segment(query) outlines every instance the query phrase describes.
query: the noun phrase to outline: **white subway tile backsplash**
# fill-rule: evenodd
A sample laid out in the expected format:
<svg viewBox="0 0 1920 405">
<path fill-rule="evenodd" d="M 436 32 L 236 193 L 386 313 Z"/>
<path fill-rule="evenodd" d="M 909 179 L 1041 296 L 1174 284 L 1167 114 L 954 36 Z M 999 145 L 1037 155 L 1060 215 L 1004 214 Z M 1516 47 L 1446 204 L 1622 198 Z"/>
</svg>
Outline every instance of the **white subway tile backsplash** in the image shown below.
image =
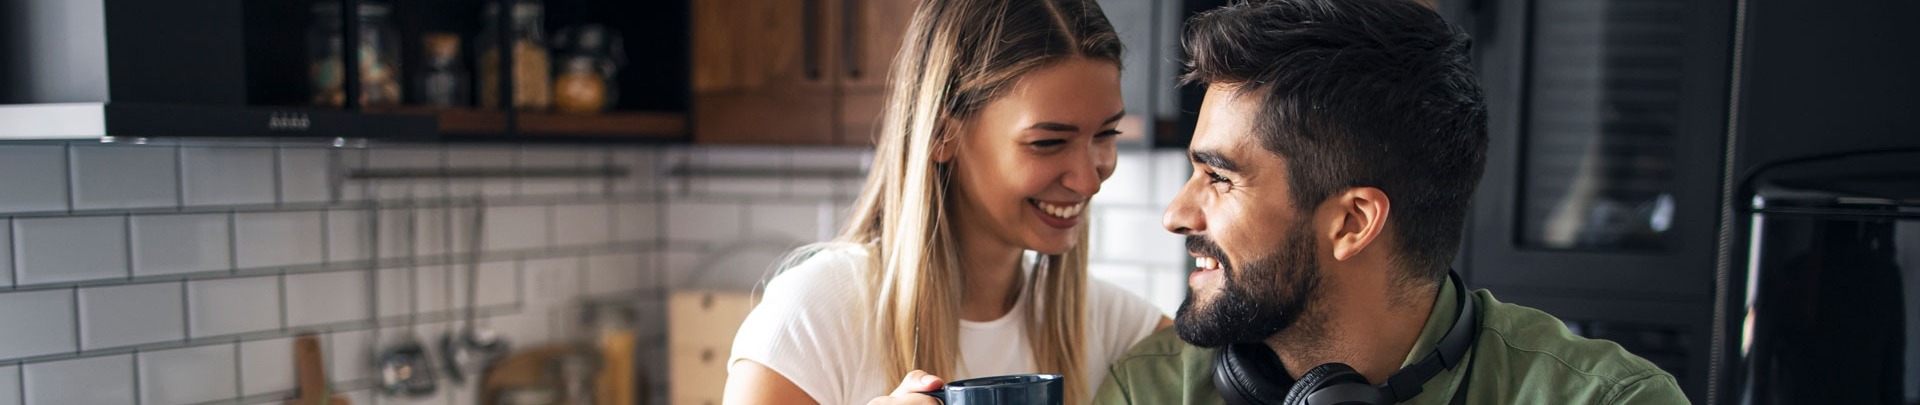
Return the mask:
<svg viewBox="0 0 1920 405">
<path fill-rule="evenodd" d="M 641 266 L 642 258 L 639 254 L 597 255 L 588 259 L 586 278 L 586 295 L 609 295 L 628 294 L 646 287 L 642 274 L 648 268 Z"/>
<path fill-rule="evenodd" d="M 1098 257 L 1106 259 L 1126 260 L 1154 264 L 1178 264 L 1190 257 L 1185 254 L 1183 241 L 1179 235 L 1165 231 L 1161 221 L 1162 213 L 1159 209 L 1127 208 L 1102 208 L 1094 210 L 1097 217 L 1093 231 L 1097 233 L 1092 247 L 1099 253 Z"/>
<path fill-rule="evenodd" d="M 60 361 L 26 364 L 23 369 L 26 404 L 31 405 L 135 405 L 133 355 L 113 355 Z"/>
<path fill-rule="evenodd" d="M 18 285 L 68 282 L 128 277 L 129 273 L 126 216 L 90 216 L 86 217 L 35 218 L 14 220 L 14 244 Z"/>
<path fill-rule="evenodd" d="M 447 266 L 421 266 L 415 270 L 416 283 L 414 297 L 414 311 L 420 313 L 432 313 L 446 311 L 453 308 L 453 291 L 455 287 L 452 282 L 453 277 Z"/>
<path fill-rule="evenodd" d="M 332 158 L 330 150 L 315 148 L 281 148 L 277 150 L 279 162 L 279 183 L 280 201 L 284 203 L 317 203 L 330 201 L 333 171 L 331 164 Z"/>
<path fill-rule="evenodd" d="M 418 209 L 414 218 L 416 230 L 414 230 L 415 256 L 436 256 L 446 254 L 451 246 L 451 227 L 453 223 L 451 214 L 452 210 L 435 208 L 431 209 Z"/>
<path fill-rule="evenodd" d="M 18 366 L 0 366 L 0 405 L 22 405 L 21 401 L 22 397 L 22 388 L 20 384 L 20 371 Z"/>
<path fill-rule="evenodd" d="M 617 205 L 614 214 L 616 241 L 647 241 L 657 239 L 661 233 L 659 226 L 659 213 L 656 205 L 648 203 L 626 203 Z"/>
<path fill-rule="evenodd" d="M 524 264 L 522 285 L 525 291 L 523 296 L 528 303 L 539 304 L 562 304 L 582 292 L 582 280 L 580 260 L 576 258 L 558 258 L 553 259 L 528 260 Z"/>
<path fill-rule="evenodd" d="M 149 276 L 232 269 L 231 229 L 228 214 L 194 214 L 190 215 L 144 215 L 131 217 L 133 255 L 133 276 Z"/>
<path fill-rule="evenodd" d="M 587 162 L 590 156 L 584 149 L 564 148 L 523 149 L 519 158 L 519 165 L 524 168 L 541 169 L 572 168 L 589 167 L 589 164 L 597 166 L 599 162 Z M 565 195 L 580 195 L 583 191 L 584 181 L 576 178 L 523 178 L 520 182 L 520 191 L 521 195 L 540 196 Z"/>
<path fill-rule="evenodd" d="M 0 293 L 0 325 L 10 325 L 0 330 L 0 355 L 0 360 L 72 352 L 77 348 L 74 299 L 73 290 L 61 289 L 24 292 Z"/>
<path fill-rule="evenodd" d="M 274 267 L 305 264 L 317 264 L 323 262 L 323 230 L 322 211 L 296 211 L 289 212 L 239 213 L 234 216 L 236 245 L 235 260 L 237 267 L 244 268 Z"/>
<path fill-rule="evenodd" d="M 482 263 L 479 268 L 478 291 L 475 304 L 482 306 L 504 305 L 519 302 L 518 292 L 520 283 L 518 269 L 519 263 L 514 261 Z"/>
<path fill-rule="evenodd" d="M 463 169 L 485 168 L 494 169 L 506 169 L 516 167 L 516 150 L 508 147 L 457 147 L 448 151 L 448 167 Z M 516 180 L 512 178 L 486 178 L 482 179 L 456 179 L 449 182 L 449 195 L 456 197 L 472 196 L 477 193 L 489 197 L 498 197 L 513 196 L 516 188 Z"/>
<path fill-rule="evenodd" d="M 630 194 L 644 192 L 649 192 L 655 190 L 657 180 L 661 172 L 658 167 L 658 149 L 653 149 L 613 150 L 611 159 L 613 166 L 626 169 L 628 173 L 627 177 L 614 179 L 613 192 L 617 194 Z"/>
<path fill-rule="evenodd" d="M 373 169 L 430 169 L 443 167 L 445 163 L 445 149 L 436 147 L 412 146 L 370 150 L 368 154 L 368 166 Z M 447 181 L 440 179 L 383 179 L 367 181 L 373 186 L 375 196 L 384 199 L 417 198 L 435 198 L 445 194 Z"/>
<path fill-rule="evenodd" d="M 488 251 L 530 249 L 544 247 L 548 242 L 549 220 L 547 206 L 502 206 L 488 208 L 485 221 L 485 247 Z"/>
<path fill-rule="evenodd" d="M 1089 265 L 1088 269 L 1089 275 L 1096 279 L 1103 280 L 1140 297 L 1148 297 L 1152 287 L 1147 272 L 1142 266 L 1128 265 L 1106 264 L 1096 262 Z"/>
<path fill-rule="evenodd" d="M 335 332 L 328 335 L 325 352 L 329 358 L 325 362 L 335 384 L 351 382 L 375 376 L 374 372 L 376 367 L 374 360 L 376 353 L 375 341 L 372 330 Z"/>
<path fill-rule="evenodd" d="M 1153 163 L 1152 188 L 1153 195 L 1151 202 L 1157 206 L 1164 207 L 1168 205 L 1193 173 L 1189 155 L 1183 150 L 1156 150 L 1151 153 Z"/>
<path fill-rule="evenodd" d="M 0 145 L 0 174 L 0 190 L 7 190 L 0 194 L 0 212 L 59 211 L 68 209 L 68 171 L 66 147 L 59 145 Z"/>
<path fill-rule="evenodd" d="M 371 214 L 364 210 L 332 210 L 325 213 L 327 224 L 326 260 L 330 263 L 349 262 L 364 260 L 370 258 L 371 242 L 369 237 Z"/>
<path fill-rule="evenodd" d="M 280 279 L 276 276 L 188 281 L 188 301 L 189 327 L 190 337 L 195 338 L 272 330 L 282 326 L 281 290 Z"/>
<path fill-rule="evenodd" d="M 322 273 L 294 274 L 285 276 L 286 322 L 289 327 L 313 326 L 365 320 L 370 316 L 369 308 L 371 297 L 366 271 L 339 271 Z"/>
<path fill-rule="evenodd" d="M 0 219 L 0 287 L 11 287 L 14 283 L 13 236 L 13 228 L 10 220 Z"/>
<path fill-rule="evenodd" d="M 413 311 L 414 293 L 418 284 L 415 280 L 415 274 L 413 268 L 393 268 L 379 269 L 376 274 L 377 279 L 375 287 L 378 316 L 382 318 L 387 318 L 403 316 Z"/>
<path fill-rule="evenodd" d="M 607 218 L 611 215 L 610 206 L 602 204 L 581 204 L 577 205 L 561 205 L 554 207 L 555 244 L 561 246 L 596 245 L 611 241 L 611 225 Z"/>
<path fill-rule="evenodd" d="M 207 205 L 270 204 L 275 202 L 275 173 L 274 150 L 270 148 L 252 148 L 189 147 L 180 149 L 183 193 L 185 203 L 190 206 Z"/>
<path fill-rule="evenodd" d="M 720 243 L 741 239 L 742 226 L 743 208 L 739 203 L 682 200 L 669 203 L 667 207 L 667 231 L 665 235 L 673 242 L 695 242 Z"/>
<path fill-rule="evenodd" d="M 371 363 L 378 342 L 401 338 L 411 330 L 430 340 L 463 323 L 428 316 L 417 328 L 403 325 L 414 313 L 456 310 L 466 304 L 468 279 L 477 280 L 477 305 L 511 313 L 482 319 L 527 346 L 559 338 L 576 313 L 568 306 L 587 296 L 626 297 L 665 281 L 654 254 L 638 243 L 672 235 L 698 241 L 700 258 L 745 236 L 800 235 L 809 243 L 821 235 L 820 205 L 774 187 L 782 201 L 702 200 L 676 212 L 699 214 L 673 232 L 655 195 L 667 154 L 663 149 L 560 146 L 381 145 L 366 149 L 195 142 L 188 146 L 0 145 L 0 171 L 19 174 L 0 181 L 0 189 L 16 191 L 0 197 L 0 290 L 18 286 L 38 290 L 0 292 L 0 325 L 30 325 L 34 328 L 0 328 L 0 405 L 35 397 L 34 403 L 228 403 L 248 396 L 257 401 L 293 393 L 291 339 L 273 332 L 327 327 L 328 368 L 341 387 L 365 387 L 377 370 Z M 614 179 L 494 179 L 476 181 L 350 180 L 335 188 L 335 176 L 370 164 L 380 168 L 626 167 L 629 177 Z M 374 211 L 355 205 L 372 186 L 388 197 L 453 197 L 490 196 L 483 242 L 491 260 L 472 269 L 458 255 L 448 264 L 433 256 L 416 266 L 405 255 L 467 252 L 470 214 L 466 208 L 420 208 L 410 217 L 391 200 L 381 210 L 382 226 L 373 226 Z M 749 153 L 720 152 L 718 162 L 752 164 L 770 156 L 784 168 L 793 152 L 764 148 Z M 812 152 L 815 165 L 843 165 L 865 153 Z M 376 251 L 400 267 L 376 271 L 356 267 Z M 467 403 L 473 398 L 450 384 L 435 404 Z M 372 311 L 391 324 L 372 330 L 340 331 L 362 327 Z M 182 213 L 166 212 L 180 205 L 235 207 Z M 77 386 L 104 386 L 105 398 L 87 397 Z M 716 265 L 770 260 L 757 252 Z M 710 270 L 715 281 L 751 277 Z M 361 403 L 383 402 L 361 388 Z M 53 216 L 69 209 L 87 210 L 79 216 Z"/>
<path fill-rule="evenodd" d="M 330 149 L 329 154 L 331 165 L 338 168 L 338 172 L 344 174 L 350 171 L 368 168 L 368 154 L 366 149 Z M 339 191 L 338 201 L 356 201 L 368 199 L 371 181 L 358 180 L 360 181 L 344 181 Z"/>
<path fill-rule="evenodd" d="M 1103 182 L 1099 193 L 1093 197 L 1097 204 L 1105 206 L 1128 205 L 1145 205 L 1151 202 L 1154 170 L 1152 159 L 1143 153 L 1123 153 L 1117 155 L 1114 173 Z"/>
<path fill-rule="evenodd" d="M 240 342 L 240 372 L 241 396 L 250 396 L 264 394 L 290 392 L 296 388 L 292 347 L 294 339 L 287 338 Z"/>
<path fill-rule="evenodd" d="M 73 146 L 71 150 L 73 205 L 74 209 L 102 209 L 172 207 L 179 204 L 178 157 L 173 147 L 125 147 L 111 146 L 101 147 Z"/>
<path fill-rule="evenodd" d="M 1162 311 L 1170 316 L 1176 314 L 1179 306 L 1186 297 L 1189 291 L 1187 267 L 1183 266 L 1153 266 L 1148 269 L 1150 281 L 1152 288 L 1146 298 Z"/>
<path fill-rule="evenodd" d="M 183 288 L 180 282 L 157 283 L 81 288 L 79 294 L 80 346 L 82 350 L 90 350 L 180 340 L 185 338 L 185 322 Z"/>
<path fill-rule="evenodd" d="M 826 221 L 831 221 L 830 205 L 823 203 L 755 203 L 749 207 L 749 229 L 747 238 L 758 240 L 781 241 L 790 241 L 797 245 L 824 240 L 828 234 L 826 230 L 832 228 Z"/>
<path fill-rule="evenodd" d="M 237 397 L 236 347 L 230 343 L 214 345 L 139 353 L 138 364 L 140 403 L 144 405 L 185 405 Z"/>
</svg>

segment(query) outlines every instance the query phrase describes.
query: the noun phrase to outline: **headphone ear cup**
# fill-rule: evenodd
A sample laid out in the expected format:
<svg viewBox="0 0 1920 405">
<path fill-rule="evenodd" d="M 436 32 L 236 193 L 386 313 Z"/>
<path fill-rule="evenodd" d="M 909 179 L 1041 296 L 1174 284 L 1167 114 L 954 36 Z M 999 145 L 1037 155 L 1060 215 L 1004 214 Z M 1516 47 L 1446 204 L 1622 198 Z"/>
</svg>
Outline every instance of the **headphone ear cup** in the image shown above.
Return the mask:
<svg viewBox="0 0 1920 405">
<path fill-rule="evenodd" d="M 1216 350 L 1213 369 L 1213 377 L 1216 390 L 1229 405 L 1261 405 L 1271 403 L 1270 398 L 1281 398 L 1293 384 L 1293 380 L 1285 372 L 1276 355 L 1263 344 L 1229 344 Z"/>
<path fill-rule="evenodd" d="M 1328 387 L 1346 384 L 1355 384 L 1368 385 L 1366 378 L 1351 367 L 1342 363 L 1328 363 L 1314 368 L 1305 373 L 1300 380 L 1292 385 L 1286 395 L 1283 405 L 1313 405 L 1307 403 L 1307 398 L 1316 392 Z"/>
</svg>

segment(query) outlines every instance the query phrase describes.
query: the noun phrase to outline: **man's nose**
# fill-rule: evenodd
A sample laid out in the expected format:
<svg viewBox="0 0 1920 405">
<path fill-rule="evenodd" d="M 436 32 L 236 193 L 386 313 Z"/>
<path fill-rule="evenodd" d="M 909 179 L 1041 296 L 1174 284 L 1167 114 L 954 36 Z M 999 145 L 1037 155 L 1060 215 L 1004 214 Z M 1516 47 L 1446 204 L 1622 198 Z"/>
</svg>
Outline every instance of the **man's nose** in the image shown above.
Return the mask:
<svg viewBox="0 0 1920 405">
<path fill-rule="evenodd" d="M 1188 235 L 1200 233 L 1206 231 L 1205 219 L 1196 201 L 1200 194 L 1197 188 L 1201 183 L 1190 177 L 1189 181 L 1184 183 L 1179 191 L 1174 197 L 1163 215 L 1163 227 L 1169 231 L 1177 234 Z"/>
</svg>

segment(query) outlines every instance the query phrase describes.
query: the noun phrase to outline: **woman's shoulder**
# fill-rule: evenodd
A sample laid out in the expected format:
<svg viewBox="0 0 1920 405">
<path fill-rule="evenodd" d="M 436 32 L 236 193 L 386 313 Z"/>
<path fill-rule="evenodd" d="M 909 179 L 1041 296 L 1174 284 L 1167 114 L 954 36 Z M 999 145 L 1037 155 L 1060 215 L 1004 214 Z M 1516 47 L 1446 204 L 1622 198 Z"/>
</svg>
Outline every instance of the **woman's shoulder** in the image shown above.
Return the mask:
<svg viewBox="0 0 1920 405">
<path fill-rule="evenodd" d="M 866 283 L 864 274 L 869 265 L 870 254 L 865 246 L 845 243 L 824 243 L 798 249 L 788 258 L 781 271 L 768 281 L 762 302 L 806 303 L 808 308 L 836 307 L 861 302 Z M 836 311 L 850 308 L 831 308 Z"/>
</svg>

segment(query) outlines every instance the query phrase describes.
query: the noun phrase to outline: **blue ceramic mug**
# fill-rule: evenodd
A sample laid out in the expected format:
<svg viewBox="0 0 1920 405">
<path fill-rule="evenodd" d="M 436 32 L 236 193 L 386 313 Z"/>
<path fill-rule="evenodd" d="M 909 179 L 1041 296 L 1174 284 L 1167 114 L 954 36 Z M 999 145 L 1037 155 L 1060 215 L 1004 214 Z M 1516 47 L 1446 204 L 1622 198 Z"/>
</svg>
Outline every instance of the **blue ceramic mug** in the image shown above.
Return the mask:
<svg viewBox="0 0 1920 405">
<path fill-rule="evenodd" d="M 1062 376 L 1055 374 L 1017 374 L 969 379 L 950 382 L 943 387 L 923 394 L 939 398 L 945 405 L 1061 405 L 1063 401 L 1063 383 Z"/>
</svg>

